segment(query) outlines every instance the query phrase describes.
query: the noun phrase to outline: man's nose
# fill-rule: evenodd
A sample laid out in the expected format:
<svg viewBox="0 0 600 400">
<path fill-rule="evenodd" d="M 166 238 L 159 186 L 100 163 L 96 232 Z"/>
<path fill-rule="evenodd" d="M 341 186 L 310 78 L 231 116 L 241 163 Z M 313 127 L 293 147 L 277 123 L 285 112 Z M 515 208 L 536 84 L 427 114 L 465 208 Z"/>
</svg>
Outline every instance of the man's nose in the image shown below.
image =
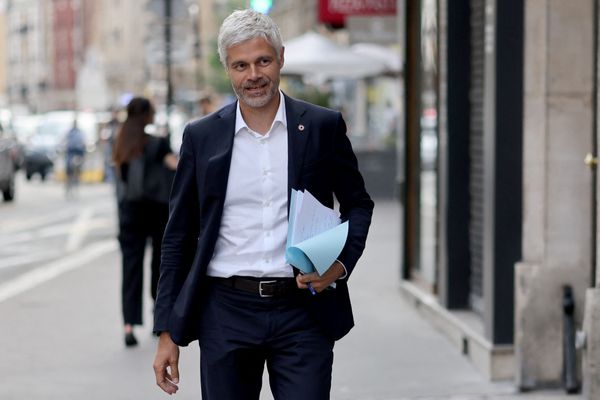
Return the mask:
<svg viewBox="0 0 600 400">
<path fill-rule="evenodd" d="M 249 71 L 250 73 L 250 79 L 257 79 L 259 76 L 259 70 L 257 66 L 251 63 Z"/>
</svg>

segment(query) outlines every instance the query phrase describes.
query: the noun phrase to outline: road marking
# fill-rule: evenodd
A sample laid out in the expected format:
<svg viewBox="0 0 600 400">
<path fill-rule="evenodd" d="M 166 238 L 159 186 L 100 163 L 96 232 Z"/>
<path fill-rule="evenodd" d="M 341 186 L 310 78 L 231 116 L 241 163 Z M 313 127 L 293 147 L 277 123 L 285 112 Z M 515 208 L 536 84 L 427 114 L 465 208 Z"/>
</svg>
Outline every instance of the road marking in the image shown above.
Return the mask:
<svg viewBox="0 0 600 400">
<path fill-rule="evenodd" d="M 85 248 L 78 252 L 49 264 L 28 272 L 0 286 L 0 303 L 55 278 L 67 272 L 90 264 L 95 259 L 118 249 L 118 244 L 116 240 L 113 239 L 95 243 Z"/>
<path fill-rule="evenodd" d="M 10 234 L 0 234 L 0 248 L 5 248 L 10 244 L 12 249 L 17 244 L 30 242 L 37 239 L 51 238 L 66 234 L 71 232 L 73 228 L 73 223 L 65 223 L 44 228 L 40 228 L 36 230 L 9 235 Z M 114 221 L 109 217 L 96 217 L 88 222 L 87 228 L 88 232 L 97 229 L 114 228 Z"/>
<path fill-rule="evenodd" d="M 77 218 L 73 224 L 70 231 L 67 239 L 67 243 L 65 249 L 67 253 L 73 252 L 75 250 L 80 247 L 82 242 L 86 235 L 89 229 L 89 224 L 92 218 L 93 214 L 93 209 L 90 207 L 85 207 L 83 211 L 78 214 Z"/>
<path fill-rule="evenodd" d="M 4 256 L 0 262 L 0 270 L 21 265 L 28 264 L 49 259 L 60 255 L 63 252 L 56 250 L 47 250 L 39 252 L 32 254 L 24 254 L 13 256 L 5 257 Z"/>
<path fill-rule="evenodd" d="M 0 229 L 0 233 L 8 233 L 9 231 L 33 229 L 35 227 L 44 225 L 59 221 L 69 217 L 73 215 L 73 210 L 66 210 L 46 214 L 42 214 L 36 213 L 35 217 L 28 219 L 18 219 L 13 221 L 9 221 L 3 222 L 2 226 Z"/>
</svg>

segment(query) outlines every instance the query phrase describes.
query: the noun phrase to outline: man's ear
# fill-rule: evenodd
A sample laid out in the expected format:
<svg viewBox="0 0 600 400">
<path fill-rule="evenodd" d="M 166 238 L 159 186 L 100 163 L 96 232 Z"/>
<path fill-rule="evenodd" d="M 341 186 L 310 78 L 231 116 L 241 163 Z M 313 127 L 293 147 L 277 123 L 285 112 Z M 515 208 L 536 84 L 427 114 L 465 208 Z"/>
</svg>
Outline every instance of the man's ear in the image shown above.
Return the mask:
<svg viewBox="0 0 600 400">
<path fill-rule="evenodd" d="M 284 63 L 284 53 L 285 47 L 282 46 L 280 53 L 280 70 L 283 67 Z"/>
</svg>

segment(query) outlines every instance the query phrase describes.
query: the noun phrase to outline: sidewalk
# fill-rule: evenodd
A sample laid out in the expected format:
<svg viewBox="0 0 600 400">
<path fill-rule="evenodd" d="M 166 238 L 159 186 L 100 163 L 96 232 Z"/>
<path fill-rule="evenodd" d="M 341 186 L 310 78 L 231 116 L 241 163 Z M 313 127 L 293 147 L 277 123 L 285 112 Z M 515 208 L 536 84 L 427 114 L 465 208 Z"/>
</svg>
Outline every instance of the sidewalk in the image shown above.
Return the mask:
<svg viewBox="0 0 600 400">
<path fill-rule="evenodd" d="M 0 302 L 0 391 L 0 398 L 4 400 L 103 400 L 138 399 L 149 400 L 170 398 L 155 387 L 152 366 L 156 341 L 151 335 L 151 310 L 146 310 L 146 325 L 136 332 L 141 345 L 134 349 L 126 349 L 123 344 L 119 301 L 120 257 L 117 251 L 111 251 L 86 264 L 67 272 L 30 290 Z M 518 395 L 511 382 L 490 383 L 410 306 L 405 303 L 399 292 L 399 207 L 391 202 L 379 202 L 366 251 L 350 282 L 356 325 L 349 335 L 336 345 L 332 399 L 346 400 L 443 400 L 577 399 L 579 396 L 564 396 L 559 392 L 538 392 Z M 181 388 L 175 399 L 199 399 L 198 346 L 194 343 L 181 351 Z M 263 400 L 272 398 L 269 393 L 264 393 Z"/>
</svg>

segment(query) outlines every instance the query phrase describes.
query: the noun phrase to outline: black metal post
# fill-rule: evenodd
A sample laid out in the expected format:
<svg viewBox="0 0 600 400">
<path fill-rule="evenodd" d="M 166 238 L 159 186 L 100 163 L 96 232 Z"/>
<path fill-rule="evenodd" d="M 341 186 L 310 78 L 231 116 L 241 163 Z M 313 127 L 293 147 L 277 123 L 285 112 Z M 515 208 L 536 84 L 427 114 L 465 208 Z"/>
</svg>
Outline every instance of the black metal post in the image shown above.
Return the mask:
<svg viewBox="0 0 600 400">
<path fill-rule="evenodd" d="M 420 263 L 419 254 L 420 227 L 419 223 L 420 207 L 419 203 L 420 183 L 420 163 L 419 154 L 421 99 L 421 0 L 406 0 L 406 17 L 405 76 L 405 158 L 405 179 L 401 186 L 401 198 L 404 204 L 404 232 L 402 278 L 407 280 L 411 278 L 411 274 Z"/>
<path fill-rule="evenodd" d="M 199 17 L 199 11 L 192 13 L 192 22 L 194 38 L 194 47 L 195 69 L 195 78 L 196 88 L 199 92 L 202 88 L 201 65 L 201 55 L 202 57 L 201 42 L 200 26 Z"/>
<path fill-rule="evenodd" d="M 171 30 L 172 24 L 172 0 L 164 0 L 165 10 L 164 32 L 165 46 L 165 69 L 167 90 L 166 97 L 166 114 L 167 120 L 166 131 L 168 136 L 170 134 L 169 123 L 171 109 L 173 105 L 172 67 L 171 51 L 172 49 L 172 34 Z"/>
<path fill-rule="evenodd" d="M 447 5 L 447 78 L 447 131 L 446 135 L 447 149 L 445 165 L 440 165 L 440 176 L 445 176 L 442 171 L 446 171 L 446 188 L 439 198 L 446 204 L 440 206 L 441 214 L 445 220 L 446 242 L 439 245 L 445 246 L 447 256 L 445 273 L 446 279 L 440 281 L 440 299 L 448 309 L 469 308 L 470 252 L 469 245 L 470 241 L 469 230 L 471 193 L 470 188 L 470 159 L 469 148 L 471 105 L 470 96 L 471 62 L 471 42 L 465 38 L 471 38 L 471 6 L 468 0 L 448 0 Z M 441 130 L 440 135 L 444 134 Z"/>
<path fill-rule="evenodd" d="M 575 336 L 575 323 L 574 319 L 575 301 L 573 297 L 573 292 L 571 286 L 563 286 L 563 370 L 564 386 L 567 393 L 571 394 L 579 392 L 579 385 L 577 379 Z"/>
</svg>

